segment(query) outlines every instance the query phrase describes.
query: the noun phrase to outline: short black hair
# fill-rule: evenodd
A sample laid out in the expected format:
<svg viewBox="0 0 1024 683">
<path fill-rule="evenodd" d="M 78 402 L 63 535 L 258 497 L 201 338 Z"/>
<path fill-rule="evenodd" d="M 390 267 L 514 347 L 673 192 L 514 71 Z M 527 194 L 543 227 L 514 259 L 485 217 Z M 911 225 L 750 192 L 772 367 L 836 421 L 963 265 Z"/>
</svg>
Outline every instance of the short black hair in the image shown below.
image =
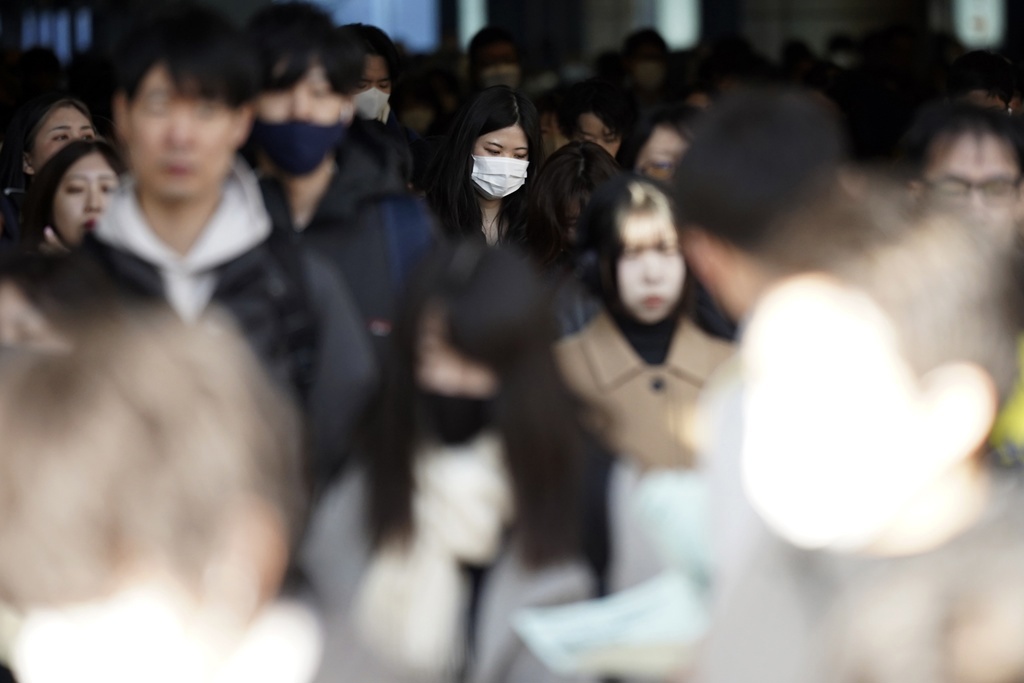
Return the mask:
<svg viewBox="0 0 1024 683">
<path fill-rule="evenodd" d="M 367 55 L 372 55 L 382 57 L 387 64 L 389 77 L 393 84 L 397 81 L 401 74 L 402 63 L 399 53 L 393 41 L 384 31 L 375 26 L 360 23 L 346 24 L 343 28 L 349 30 L 361 40 Z"/>
<path fill-rule="evenodd" d="M 223 102 L 234 109 L 254 99 L 257 93 L 258 69 L 255 55 L 241 33 L 221 14 L 211 9 L 189 4 L 163 8 L 136 24 L 116 49 L 114 58 L 117 88 L 131 100 L 149 71 L 160 64 L 166 67 L 175 86 L 183 93 Z"/>
<path fill-rule="evenodd" d="M 498 43 L 509 43 L 518 48 L 515 40 L 511 33 L 504 29 L 496 26 L 488 26 L 483 28 L 474 35 L 470 42 L 467 52 L 472 71 L 479 59 L 479 53 L 485 48 L 490 45 Z"/>
<path fill-rule="evenodd" d="M 567 92 L 558 112 L 559 125 L 566 136 L 571 138 L 578 129 L 578 117 L 585 113 L 593 113 L 611 132 L 624 138 L 631 132 L 637 117 L 636 106 L 631 95 L 621 88 L 607 80 L 592 78 L 572 86 Z"/>
<path fill-rule="evenodd" d="M 669 52 L 667 44 L 661 35 L 654 28 L 645 28 L 628 35 L 623 44 L 622 51 L 622 57 L 627 60 L 634 55 L 642 46 L 651 45 L 664 54 Z"/>
<path fill-rule="evenodd" d="M 727 94 L 695 124 L 692 144 L 678 166 L 674 181 L 676 198 L 682 219 L 749 253 L 760 254 L 771 240 L 774 222 L 833 181 L 846 153 L 844 136 L 833 114 L 806 92 L 788 89 L 749 89 Z"/>
<path fill-rule="evenodd" d="M 627 141 L 623 145 L 618 155 L 618 159 L 623 168 L 629 170 L 634 169 L 639 154 L 657 127 L 664 126 L 671 128 L 683 139 L 688 142 L 692 139 L 694 122 L 701 116 L 702 110 L 695 106 L 682 103 L 660 105 L 652 109 L 639 119 Z"/>
<path fill-rule="evenodd" d="M 288 89 L 301 79 L 312 66 L 319 64 L 325 69 L 332 88 L 338 94 L 350 94 L 358 88 L 364 70 L 365 50 L 361 41 L 350 29 L 337 27 L 329 15 L 319 7 L 306 2 L 291 2 L 270 5 L 254 15 L 248 24 L 247 34 L 259 57 L 260 90 L 279 90 Z"/>
<path fill-rule="evenodd" d="M 979 50 L 962 55 L 951 64 L 947 76 L 947 96 L 952 100 L 962 97 L 974 91 L 982 91 L 988 95 L 997 97 L 1008 106 L 1013 96 L 1015 85 L 1015 76 L 1012 63 L 1003 56 L 987 51 Z"/>
<path fill-rule="evenodd" d="M 1003 141 L 1012 148 L 1020 170 L 1024 172 L 1024 135 L 1018 122 L 1001 112 L 962 103 L 935 102 L 920 109 L 901 142 L 899 158 L 902 164 L 902 170 L 912 177 L 920 177 L 924 172 L 937 140 L 966 136 L 981 137 L 990 136 Z"/>
</svg>

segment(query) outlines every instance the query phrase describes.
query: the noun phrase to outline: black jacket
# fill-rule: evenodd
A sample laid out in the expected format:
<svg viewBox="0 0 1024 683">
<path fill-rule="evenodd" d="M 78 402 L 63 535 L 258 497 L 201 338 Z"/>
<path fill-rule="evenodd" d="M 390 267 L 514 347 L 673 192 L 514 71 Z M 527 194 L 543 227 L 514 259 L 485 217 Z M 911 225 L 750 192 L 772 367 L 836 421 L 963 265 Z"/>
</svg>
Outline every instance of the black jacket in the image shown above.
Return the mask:
<svg viewBox="0 0 1024 683">
<path fill-rule="evenodd" d="M 303 249 L 289 234 L 277 230 L 267 241 L 215 269 L 217 280 L 211 303 L 228 311 L 268 371 L 299 398 L 305 410 L 309 430 L 312 480 L 318 489 L 343 464 L 352 435 L 376 386 L 376 363 L 350 296 L 327 262 Z M 84 251 L 96 259 L 121 291 L 132 300 L 165 300 L 164 286 L 158 267 L 137 256 L 88 236 L 83 244 Z"/>
<path fill-rule="evenodd" d="M 433 222 L 425 205 L 407 191 L 387 142 L 367 131 L 357 121 L 352 127 L 338 154 L 337 169 L 309 224 L 300 232 L 295 231 L 283 186 L 274 178 L 264 178 L 261 183 L 265 203 L 275 226 L 300 235 L 303 243 L 335 266 L 348 286 L 379 354 L 383 354 L 407 271 L 422 251 L 432 243 L 434 234 Z"/>
</svg>

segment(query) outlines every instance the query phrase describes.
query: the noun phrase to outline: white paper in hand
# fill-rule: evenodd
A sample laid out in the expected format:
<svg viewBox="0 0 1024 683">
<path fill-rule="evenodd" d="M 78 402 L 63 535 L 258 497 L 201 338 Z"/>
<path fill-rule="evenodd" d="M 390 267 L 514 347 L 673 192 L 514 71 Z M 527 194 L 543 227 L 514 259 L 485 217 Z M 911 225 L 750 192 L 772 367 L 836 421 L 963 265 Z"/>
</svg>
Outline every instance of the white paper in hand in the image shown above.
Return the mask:
<svg viewBox="0 0 1024 683">
<path fill-rule="evenodd" d="M 665 677 L 690 662 L 695 644 L 705 632 L 708 618 L 706 606 L 691 582 L 682 573 L 670 572 L 628 590 L 602 598 L 563 606 L 522 610 L 513 617 L 514 628 L 531 649 L 549 668 L 560 674 L 587 674 L 603 676 L 640 676 Z"/>
</svg>

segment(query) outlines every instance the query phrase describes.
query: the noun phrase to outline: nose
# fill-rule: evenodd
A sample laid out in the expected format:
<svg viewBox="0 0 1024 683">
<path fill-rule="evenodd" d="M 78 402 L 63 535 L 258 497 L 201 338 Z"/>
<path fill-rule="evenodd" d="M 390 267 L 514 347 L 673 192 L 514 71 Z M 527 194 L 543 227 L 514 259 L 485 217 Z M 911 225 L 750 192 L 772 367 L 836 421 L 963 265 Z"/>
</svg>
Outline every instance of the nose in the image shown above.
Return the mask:
<svg viewBox="0 0 1024 683">
<path fill-rule="evenodd" d="M 90 183 L 86 196 L 85 212 L 89 214 L 98 214 L 102 212 L 105 204 L 105 196 L 101 188 L 96 183 Z"/>
<path fill-rule="evenodd" d="M 299 91 L 292 93 L 291 106 L 291 119 L 296 120 L 306 121 L 310 120 L 312 101 L 310 95 L 302 91 L 302 89 L 296 89 Z"/>
<path fill-rule="evenodd" d="M 643 252 L 641 258 L 642 275 L 647 282 L 657 282 L 660 278 L 662 274 L 661 257 L 656 251 L 648 249 Z"/>
<path fill-rule="evenodd" d="M 182 108 L 172 114 L 170 118 L 170 124 L 167 131 L 168 139 L 174 148 L 186 147 L 190 145 L 193 140 L 195 132 L 195 118 L 193 114 Z"/>
</svg>

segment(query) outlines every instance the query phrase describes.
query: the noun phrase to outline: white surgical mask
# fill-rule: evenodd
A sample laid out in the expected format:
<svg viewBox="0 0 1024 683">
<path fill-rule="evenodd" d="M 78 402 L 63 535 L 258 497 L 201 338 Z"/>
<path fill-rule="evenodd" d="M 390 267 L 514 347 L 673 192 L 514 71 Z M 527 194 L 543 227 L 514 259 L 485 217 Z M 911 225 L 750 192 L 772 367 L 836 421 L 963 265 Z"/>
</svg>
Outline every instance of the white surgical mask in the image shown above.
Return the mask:
<svg viewBox="0 0 1024 683">
<path fill-rule="evenodd" d="M 489 157 L 473 155 L 474 162 L 471 177 L 481 195 L 488 199 L 500 199 L 513 193 L 523 186 L 527 176 L 528 160 L 505 157 Z"/>
<path fill-rule="evenodd" d="M 480 71 L 480 80 L 482 87 L 486 88 L 499 85 L 505 85 L 514 89 L 519 87 L 521 80 L 521 70 L 519 65 L 514 63 L 505 63 L 488 67 Z"/>
<path fill-rule="evenodd" d="M 386 120 L 385 109 L 388 105 L 390 95 L 377 88 L 371 88 L 367 90 L 359 93 L 355 97 L 355 105 L 357 114 L 360 118 L 370 120 L 379 120 L 383 122 Z"/>
</svg>

